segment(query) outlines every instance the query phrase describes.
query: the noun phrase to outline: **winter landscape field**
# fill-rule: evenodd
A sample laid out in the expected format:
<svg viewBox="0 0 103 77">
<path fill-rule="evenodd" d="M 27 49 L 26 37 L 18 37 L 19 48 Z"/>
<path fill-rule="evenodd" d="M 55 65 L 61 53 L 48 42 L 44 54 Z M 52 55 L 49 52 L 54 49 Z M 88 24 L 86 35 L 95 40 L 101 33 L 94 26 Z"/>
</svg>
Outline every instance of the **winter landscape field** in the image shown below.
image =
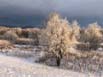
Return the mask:
<svg viewBox="0 0 103 77">
<path fill-rule="evenodd" d="M 103 0 L 0 0 L 0 77 L 103 77 L 103 8 Z"/>
<path fill-rule="evenodd" d="M 8 27 L 0 26 L 0 77 L 54 77 L 52 76 L 59 77 L 77 77 L 75 76 L 82 77 L 103 77 L 103 30 L 101 26 L 96 23 L 89 24 L 87 27 L 83 28 L 81 28 L 77 21 L 74 21 L 71 23 L 67 20 L 66 19 L 61 17 L 58 13 L 55 12 L 50 14 L 47 21 L 46 22 L 45 26 L 42 28 L 24 28 L 16 27 L 12 28 Z"/>
</svg>

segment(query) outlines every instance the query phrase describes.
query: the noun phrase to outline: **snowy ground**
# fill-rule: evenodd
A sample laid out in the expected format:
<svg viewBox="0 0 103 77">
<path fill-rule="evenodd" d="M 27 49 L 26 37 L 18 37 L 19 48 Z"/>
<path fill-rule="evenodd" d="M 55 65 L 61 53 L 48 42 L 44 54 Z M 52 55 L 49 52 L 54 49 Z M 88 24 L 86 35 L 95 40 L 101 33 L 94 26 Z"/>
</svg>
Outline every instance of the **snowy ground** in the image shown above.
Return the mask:
<svg viewBox="0 0 103 77">
<path fill-rule="evenodd" d="M 53 76 L 58 77 L 103 77 L 103 76 L 102 72 L 98 73 L 92 73 L 92 74 L 88 72 L 83 73 L 70 71 L 69 70 L 65 70 L 55 67 L 49 67 L 45 65 L 41 64 L 41 65 L 34 62 L 37 61 L 40 56 L 42 55 L 38 49 L 42 48 L 41 47 L 37 48 L 39 47 L 35 47 L 28 45 L 15 45 L 16 48 L 10 49 L 4 49 L 0 50 L 0 77 L 55 77 Z M 75 65 L 78 67 L 76 63 L 74 66 L 72 63 L 73 67 L 73 69 Z"/>
<path fill-rule="evenodd" d="M 33 62 L 34 62 L 38 59 L 40 51 L 39 53 L 37 47 L 35 47 L 28 45 L 15 45 L 15 48 L 11 49 L 4 49 L 0 50 L 0 54 L 2 54 L 8 56 L 12 56 L 17 57 L 28 60 L 28 61 Z"/>
<path fill-rule="evenodd" d="M 28 62 L 21 59 L 20 59 L 13 57 L 6 56 L 2 55 L 0 55 L 0 77 L 55 77 L 53 76 L 58 77 L 100 77 L 99 75 L 93 74 L 95 75 L 87 73 L 85 74 L 71 71 L 67 70 L 58 69 L 58 68 L 49 67 L 47 66 L 34 63 L 33 64 Z M 101 77 L 103 77 L 102 75 Z"/>
</svg>

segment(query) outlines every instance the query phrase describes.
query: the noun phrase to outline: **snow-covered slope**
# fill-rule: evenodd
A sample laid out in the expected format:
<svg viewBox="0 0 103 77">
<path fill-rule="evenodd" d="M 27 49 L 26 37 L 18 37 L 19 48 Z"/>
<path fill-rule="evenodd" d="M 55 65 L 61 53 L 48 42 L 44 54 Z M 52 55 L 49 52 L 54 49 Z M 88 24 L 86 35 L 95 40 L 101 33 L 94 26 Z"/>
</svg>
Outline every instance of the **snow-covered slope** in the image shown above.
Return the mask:
<svg viewBox="0 0 103 77">
<path fill-rule="evenodd" d="M 28 61 L 23 60 L 18 58 L 12 57 L 1 55 L 0 56 L 0 77 L 96 77 L 91 75 L 92 74 L 85 74 L 71 71 L 67 70 L 57 69 L 59 68 L 49 67 L 47 66 L 34 63 L 33 64 L 28 62 Z"/>
</svg>

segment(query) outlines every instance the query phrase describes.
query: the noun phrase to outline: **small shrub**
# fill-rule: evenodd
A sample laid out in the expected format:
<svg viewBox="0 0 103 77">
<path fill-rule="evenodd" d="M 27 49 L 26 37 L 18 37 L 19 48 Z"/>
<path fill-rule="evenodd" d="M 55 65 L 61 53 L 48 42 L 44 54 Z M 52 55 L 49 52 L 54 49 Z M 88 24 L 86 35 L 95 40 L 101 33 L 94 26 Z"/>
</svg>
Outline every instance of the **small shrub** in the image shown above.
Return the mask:
<svg viewBox="0 0 103 77">
<path fill-rule="evenodd" d="M 12 28 L 11 30 L 14 32 L 19 36 L 21 36 L 22 32 L 22 29 L 20 28 Z"/>
<path fill-rule="evenodd" d="M 16 44 L 27 45 L 35 45 L 35 41 L 33 39 L 27 38 L 17 38 L 15 42 Z"/>
<path fill-rule="evenodd" d="M 0 35 L 2 35 L 8 31 L 10 29 L 6 27 L 2 27 L 1 25 L 0 30 Z"/>
<path fill-rule="evenodd" d="M 7 31 L 3 36 L 3 38 L 12 42 L 12 43 L 16 43 L 15 42 L 18 37 L 18 36 L 15 32 L 11 31 Z"/>
<path fill-rule="evenodd" d="M 28 29 L 22 29 L 22 33 L 21 37 L 24 38 L 28 38 L 30 30 Z"/>
<path fill-rule="evenodd" d="M 7 48 L 12 48 L 13 46 L 13 44 L 6 40 L 0 40 L 0 49 Z"/>
<path fill-rule="evenodd" d="M 38 45 L 39 43 L 39 37 L 40 29 L 36 28 L 32 28 L 34 29 L 30 29 L 28 36 L 28 38 L 34 39 L 35 41 L 35 45 Z"/>
<path fill-rule="evenodd" d="M 36 28 L 32 28 L 34 29 L 28 29 L 30 30 L 28 34 L 28 38 L 33 38 L 33 39 L 37 38 L 38 35 L 40 31 L 40 29 Z"/>
</svg>

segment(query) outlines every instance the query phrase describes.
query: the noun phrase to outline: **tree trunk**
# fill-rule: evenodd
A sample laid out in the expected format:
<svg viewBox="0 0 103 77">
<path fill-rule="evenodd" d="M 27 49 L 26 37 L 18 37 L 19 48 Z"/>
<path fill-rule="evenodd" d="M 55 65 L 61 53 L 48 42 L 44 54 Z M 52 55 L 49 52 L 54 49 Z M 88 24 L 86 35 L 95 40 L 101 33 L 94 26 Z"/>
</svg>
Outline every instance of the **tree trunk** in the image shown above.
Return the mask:
<svg viewBox="0 0 103 77">
<path fill-rule="evenodd" d="M 59 57 L 56 58 L 57 66 L 60 66 L 61 60 L 61 58 Z"/>
<path fill-rule="evenodd" d="M 63 56 L 61 52 L 60 50 L 58 54 L 59 54 L 59 57 L 56 58 L 57 64 L 57 66 L 60 66 L 61 60 Z"/>
</svg>

